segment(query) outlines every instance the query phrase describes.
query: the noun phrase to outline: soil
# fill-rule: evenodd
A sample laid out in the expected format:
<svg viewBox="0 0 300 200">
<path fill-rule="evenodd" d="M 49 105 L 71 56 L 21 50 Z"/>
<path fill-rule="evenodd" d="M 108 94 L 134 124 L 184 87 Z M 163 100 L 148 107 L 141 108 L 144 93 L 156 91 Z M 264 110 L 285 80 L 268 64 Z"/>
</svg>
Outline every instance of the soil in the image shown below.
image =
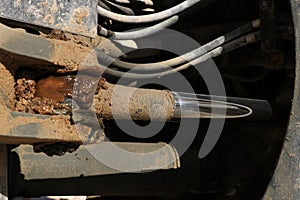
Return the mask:
<svg viewBox="0 0 300 200">
<path fill-rule="evenodd" d="M 61 40 L 66 41 L 71 40 L 67 38 L 63 31 L 59 30 L 52 30 L 49 35 L 46 35 L 47 38 Z"/>
<path fill-rule="evenodd" d="M 79 46 L 79 48 L 78 49 L 78 45 L 71 41 L 67 41 L 55 40 L 53 41 L 55 50 L 54 51 L 51 60 L 54 64 L 61 66 L 68 66 L 63 70 L 66 71 L 78 71 L 81 66 L 85 63 L 88 57 L 91 53 L 92 49 L 89 48 L 84 46 Z"/>
<path fill-rule="evenodd" d="M 65 33 L 65 32 L 61 30 L 57 30 L 53 29 L 49 34 L 42 34 L 42 36 L 46 38 L 59 40 L 63 41 L 67 41 L 71 42 L 75 44 L 78 44 L 84 47 L 89 47 L 94 46 L 91 43 L 91 39 L 83 36 L 71 34 L 72 33 Z"/>
<path fill-rule="evenodd" d="M 22 79 L 18 79 L 15 88 L 15 93 L 17 102 L 16 103 L 16 111 L 32 113 L 32 101 L 30 101 L 34 98 L 34 94 L 36 90 L 35 87 L 36 84 L 34 80 L 27 80 L 24 78 Z"/>
<path fill-rule="evenodd" d="M 14 90 L 14 78 L 11 72 L 1 63 L 1 59 L 0 60 L 0 101 L 0 109 L 3 110 L 1 107 L 4 106 L 8 108 L 13 109 L 13 108 L 15 104 L 15 93 L 13 92 Z M 0 58 L 1 58 L 1 54 L 0 53 Z"/>
<path fill-rule="evenodd" d="M 139 120 L 147 121 L 153 119 L 169 119 L 173 117 L 174 101 L 173 96 L 170 92 L 166 91 L 138 89 L 122 86 L 116 86 L 109 83 L 104 79 L 99 80 L 91 76 L 79 75 L 78 76 L 58 74 L 55 68 L 51 67 L 51 73 L 48 68 L 33 66 L 19 73 L 22 63 L 10 56 L 0 54 L 0 74 L 0 107 L 2 111 L 0 115 L 0 121 L 5 124 L 2 128 L 4 134 L 9 134 L 12 129 L 19 126 L 23 126 L 27 124 L 38 124 L 42 127 L 37 139 L 27 140 L 21 137 L 19 139 L 19 143 L 26 143 L 32 144 L 38 141 L 46 141 L 51 142 L 54 137 L 56 142 L 63 141 L 72 141 L 76 142 L 86 140 L 78 137 L 78 132 L 72 123 L 70 107 L 64 103 L 66 98 L 73 98 L 82 108 L 95 110 L 100 120 L 117 118 Z M 76 71 L 83 62 L 87 60 L 86 57 L 91 55 L 90 48 L 83 46 L 75 48 L 83 51 L 77 52 L 73 51 L 74 41 L 67 41 L 55 40 L 55 48 L 59 49 L 53 59 L 57 59 L 62 66 L 69 62 L 69 68 L 62 68 L 61 72 Z M 28 117 L 21 116 L 14 118 L 9 117 L 11 111 L 25 112 L 30 113 L 47 115 L 51 115 L 51 118 L 43 119 L 33 116 Z M 103 132 L 95 135 L 95 140 L 103 140 Z M 10 143 L 18 143 L 15 139 L 9 142 L 9 137 L 3 141 Z M 125 101 L 129 94 L 132 93 L 132 97 Z M 43 149 L 43 145 L 35 148 Z M 87 134 L 86 141 L 89 141 L 88 136 Z M 82 125 L 87 127 L 90 125 Z M 65 149 L 61 147 L 57 149 Z"/>
</svg>

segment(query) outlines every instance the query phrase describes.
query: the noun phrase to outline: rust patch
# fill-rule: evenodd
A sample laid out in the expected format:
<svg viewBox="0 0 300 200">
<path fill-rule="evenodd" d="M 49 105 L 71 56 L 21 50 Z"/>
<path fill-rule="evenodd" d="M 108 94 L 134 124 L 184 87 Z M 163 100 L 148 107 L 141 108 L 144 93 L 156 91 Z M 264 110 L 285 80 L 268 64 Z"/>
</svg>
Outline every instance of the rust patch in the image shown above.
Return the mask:
<svg viewBox="0 0 300 200">
<path fill-rule="evenodd" d="M 74 83 L 74 78 L 71 76 L 50 76 L 46 78 L 39 80 L 36 85 L 36 92 L 35 96 L 37 97 L 44 98 L 57 102 L 64 102 L 64 100 L 66 96 L 70 96 L 72 92 Z"/>
<path fill-rule="evenodd" d="M 105 80 L 101 78 L 98 85 L 97 78 L 85 75 L 67 75 L 63 76 L 51 76 L 41 80 L 37 81 L 37 91 L 35 96 L 38 97 L 51 100 L 54 102 L 58 102 L 63 103 L 66 97 L 71 98 L 77 101 L 78 104 L 86 108 L 90 107 L 93 102 L 94 95 L 98 90 L 99 88 L 103 87 Z"/>
</svg>

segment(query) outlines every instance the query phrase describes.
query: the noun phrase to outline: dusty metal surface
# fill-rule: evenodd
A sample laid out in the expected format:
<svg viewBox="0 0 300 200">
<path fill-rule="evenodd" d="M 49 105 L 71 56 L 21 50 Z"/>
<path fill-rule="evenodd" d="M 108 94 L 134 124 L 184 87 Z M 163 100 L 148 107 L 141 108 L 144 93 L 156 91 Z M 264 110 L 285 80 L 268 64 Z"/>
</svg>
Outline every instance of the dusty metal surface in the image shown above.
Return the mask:
<svg viewBox="0 0 300 200">
<path fill-rule="evenodd" d="M 75 127 L 71 126 L 70 120 L 68 116 L 64 117 L 60 116 L 44 116 L 22 113 L 11 112 L 7 110 L 6 111 L 2 110 L 0 117 L 2 125 L 0 133 L 0 142 L 7 144 L 30 144 L 42 142 L 59 142 L 57 141 L 66 142 L 80 142 L 85 140 L 80 137 Z M 85 139 L 89 140 L 88 138 Z"/>
<path fill-rule="evenodd" d="M 0 23 L 0 50 L 11 54 L 47 62 L 51 64 L 59 65 L 64 66 L 66 70 L 73 71 L 78 70 L 80 66 L 87 64 L 88 61 L 93 60 L 93 51 L 92 49 L 88 47 L 82 46 L 71 41 L 63 41 L 52 39 L 48 39 L 38 36 L 19 31 L 8 27 Z M 26 65 L 26 63 L 23 64 Z"/>
<path fill-rule="evenodd" d="M 0 42 L 1 50 L 12 53 L 19 54 L 20 54 L 26 57 L 30 57 L 43 60 L 45 61 L 49 60 L 52 54 L 54 47 L 55 46 L 46 40 L 46 39 L 35 36 L 21 32 L 17 31 L 6 26 L 2 24 L 0 24 Z"/>
<path fill-rule="evenodd" d="M 6 200 L 8 195 L 8 170 L 7 165 L 8 167 L 7 152 L 6 145 L 0 144 L 0 200 Z"/>
<path fill-rule="evenodd" d="M 21 172 L 26 180 L 39 179 L 49 179 L 79 177 L 93 176 L 122 173 L 121 171 L 109 167 L 97 160 L 93 154 L 96 150 L 97 154 L 102 154 L 106 156 L 113 156 L 116 165 L 123 166 L 129 166 L 136 162 L 138 165 L 134 167 L 139 172 L 151 170 L 156 170 L 161 169 L 163 165 L 165 169 L 176 169 L 180 167 L 179 158 L 175 149 L 169 145 L 164 143 L 119 143 L 103 142 L 103 143 L 84 146 L 82 145 L 77 151 L 60 156 L 49 157 L 43 153 L 34 153 L 31 145 L 22 145 L 13 150 L 18 154 L 20 161 Z M 123 150 L 131 152 L 135 154 L 141 154 L 134 160 L 130 160 L 121 156 L 123 154 L 115 155 L 112 149 L 116 146 Z M 142 156 L 146 153 L 154 152 L 160 150 L 160 156 L 145 160 Z"/>
<path fill-rule="evenodd" d="M 62 30 L 78 34 L 94 37 L 97 35 L 97 0 L 84 0 L 86 1 L 76 0 L 69 1 L 65 0 L 50 0 L 26 1 L 16 0 L 10 1 L 4 0 L 0 0 L 0 17 L 18 21 L 36 25 L 46 27 Z"/>
<path fill-rule="evenodd" d="M 299 88 L 300 82 L 300 14 L 300 0 L 290 0 L 292 8 L 294 22 L 296 38 L 296 75 L 294 91 L 294 96 L 292 108 L 288 130 L 283 148 L 278 164 L 277 168 L 273 177 L 269 185 L 266 193 L 263 200 L 299 200 L 300 198 L 300 135 L 300 92 Z"/>
</svg>

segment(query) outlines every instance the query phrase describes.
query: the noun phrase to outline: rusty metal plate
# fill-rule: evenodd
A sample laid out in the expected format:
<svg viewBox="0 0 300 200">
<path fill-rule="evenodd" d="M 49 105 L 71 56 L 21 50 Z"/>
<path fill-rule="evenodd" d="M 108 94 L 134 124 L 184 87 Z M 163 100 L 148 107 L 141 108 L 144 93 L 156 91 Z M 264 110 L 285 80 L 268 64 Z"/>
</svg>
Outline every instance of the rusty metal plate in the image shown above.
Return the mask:
<svg viewBox="0 0 300 200">
<path fill-rule="evenodd" d="M 0 17 L 17 21 L 60 30 L 92 37 L 96 37 L 97 33 L 97 0 L 71 0 L 73 1 L 65 0 L 33 0 L 35 1 L 27 0 L 0 0 Z"/>
</svg>

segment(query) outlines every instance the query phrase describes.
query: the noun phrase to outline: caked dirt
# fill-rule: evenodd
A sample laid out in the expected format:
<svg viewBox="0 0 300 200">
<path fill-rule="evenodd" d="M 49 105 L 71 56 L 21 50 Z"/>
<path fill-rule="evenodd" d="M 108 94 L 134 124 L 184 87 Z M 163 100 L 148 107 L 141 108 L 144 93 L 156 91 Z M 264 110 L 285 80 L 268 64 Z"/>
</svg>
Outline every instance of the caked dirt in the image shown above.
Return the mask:
<svg viewBox="0 0 300 200">
<path fill-rule="evenodd" d="M 14 78 L 10 71 L 1 63 L 1 59 L 0 61 L 0 97 L 2 97 L 2 102 L 0 98 L 0 102 L 0 109 L 3 110 L 1 107 L 3 107 L 4 106 L 9 108 L 12 109 L 14 108 L 15 100 L 14 86 Z M 1 53 L 0 56 L 1 58 Z"/>
<path fill-rule="evenodd" d="M 54 45 L 54 51 L 51 60 L 54 64 L 61 66 L 66 66 L 65 68 L 61 69 L 61 72 L 76 71 L 80 69 L 82 65 L 83 65 L 87 62 L 90 55 L 94 51 L 90 48 L 85 46 L 83 46 L 76 44 L 72 41 L 51 40 Z"/>
<path fill-rule="evenodd" d="M 105 83 L 105 89 L 100 90 L 95 96 L 94 108 L 98 116 L 105 119 L 128 119 L 145 121 L 156 120 L 168 120 L 172 119 L 174 111 L 174 97 L 170 91 L 166 91 L 147 89 L 138 89 L 124 86 Z"/>
</svg>

